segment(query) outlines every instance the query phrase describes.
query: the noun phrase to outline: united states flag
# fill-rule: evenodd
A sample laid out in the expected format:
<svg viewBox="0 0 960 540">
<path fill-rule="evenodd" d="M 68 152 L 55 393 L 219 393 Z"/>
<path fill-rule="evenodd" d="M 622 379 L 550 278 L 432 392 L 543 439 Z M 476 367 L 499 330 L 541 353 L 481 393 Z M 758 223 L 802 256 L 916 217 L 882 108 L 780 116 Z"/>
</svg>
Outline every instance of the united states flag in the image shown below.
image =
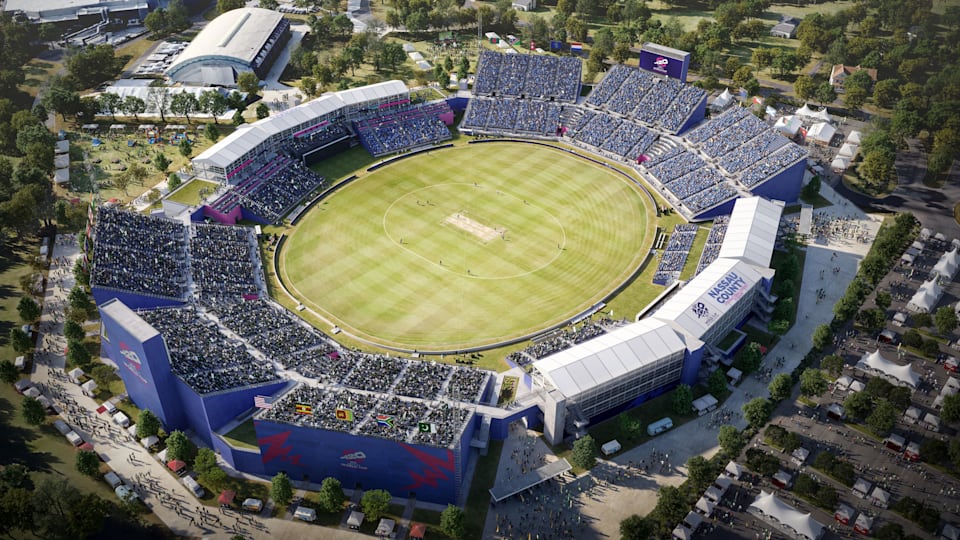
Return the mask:
<svg viewBox="0 0 960 540">
<path fill-rule="evenodd" d="M 273 398 L 269 396 L 256 395 L 254 399 L 254 403 L 255 407 L 263 409 L 271 409 L 273 406 Z"/>
</svg>

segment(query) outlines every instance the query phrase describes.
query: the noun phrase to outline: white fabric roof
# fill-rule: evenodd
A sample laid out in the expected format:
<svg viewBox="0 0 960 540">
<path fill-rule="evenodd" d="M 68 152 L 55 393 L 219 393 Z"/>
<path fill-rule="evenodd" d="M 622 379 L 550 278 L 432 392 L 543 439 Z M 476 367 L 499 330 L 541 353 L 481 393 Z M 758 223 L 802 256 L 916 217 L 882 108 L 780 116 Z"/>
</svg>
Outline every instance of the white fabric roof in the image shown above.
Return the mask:
<svg viewBox="0 0 960 540">
<path fill-rule="evenodd" d="M 695 508 L 701 513 L 708 517 L 711 516 L 715 508 L 715 504 L 708 500 L 705 496 L 701 496 L 695 504 Z"/>
<path fill-rule="evenodd" d="M 734 477 L 737 478 L 741 475 L 743 470 L 742 466 L 734 461 L 729 461 L 724 470 L 725 472 Z"/>
<path fill-rule="evenodd" d="M 846 142 L 853 144 L 860 145 L 861 143 L 861 132 L 857 131 L 851 131 L 846 138 Z"/>
<path fill-rule="evenodd" d="M 934 278 L 923 283 L 907 304 L 907 308 L 913 311 L 931 312 L 936 305 L 943 293 L 943 290 Z"/>
<path fill-rule="evenodd" d="M 794 531 L 801 537 L 811 540 L 815 540 L 822 537 L 824 526 L 811 517 L 810 513 L 802 513 L 779 499 L 772 494 L 762 490 L 760 496 L 750 505 L 749 510 L 759 513 L 776 521 Z"/>
<path fill-rule="evenodd" d="M 857 367 L 862 370 L 871 371 L 886 375 L 903 383 L 912 388 L 916 388 L 919 382 L 920 376 L 917 372 L 913 371 L 911 365 L 907 365 L 901 366 L 887 359 L 877 350 L 872 353 L 865 353 L 857 363 Z"/>
<path fill-rule="evenodd" d="M 827 111 L 826 107 L 825 107 L 819 111 L 815 114 L 815 117 L 825 122 L 829 122 L 833 120 L 832 116 Z"/>
<path fill-rule="evenodd" d="M 677 332 L 664 322 L 651 319 L 643 319 L 536 361 L 533 365 L 546 379 L 565 396 L 570 398 L 626 375 L 661 358 L 684 351 L 686 345 Z"/>
<path fill-rule="evenodd" d="M 718 401 L 715 397 L 710 394 L 707 394 L 695 400 L 693 400 L 692 405 L 696 410 L 705 410 L 717 405 Z"/>
<path fill-rule="evenodd" d="M 391 80 L 363 87 L 325 94 L 313 100 L 272 115 L 235 131 L 194 158 L 194 161 L 205 162 L 212 166 L 225 168 L 256 147 L 264 140 L 272 136 L 338 110 L 347 105 L 393 96 L 402 96 L 408 92 L 406 85 L 401 81 Z"/>
<path fill-rule="evenodd" d="M 651 315 L 657 319 L 674 322 L 698 339 L 702 338 L 719 317 L 741 300 L 744 294 L 764 277 L 758 268 L 741 260 L 726 258 L 718 258 L 684 286 Z"/>
<path fill-rule="evenodd" d="M 729 89 L 725 89 L 723 93 L 716 98 L 713 102 L 713 106 L 716 108 L 722 108 L 727 106 L 733 99 L 733 95 L 729 91 Z"/>
<path fill-rule="evenodd" d="M 774 127 L 776 130 L 794 137 L 802 126 L 802 120 L 797 116 L 783 116 L 776 121 Z"/>
<path fill-rule="evenodd" d="M 840 149 L 837 155 L 851 158 L 855 157 L 859 150 L 859 146 L 855 144 L 848 143 L 844 143 Z"/>
<path fill-rule="evenodd" d="M 849 159 L 839 155 L 832 160 L 831 165 L 831 169 L 841 171 L 846 170 L 849 166 Z"/>
<path fill-rule="evenodd" d="M 866 479 L 861 477 L 856 480 L 854 485 L 852 488 L 853 491 L 859 492 L 865 495 L 869 492 L 872 486 L 872 483 Z"/>
<path fill-rule="evenodd" d="M 938 272 L 943 278 L 952 279 L 956 274 L 959 267 L 960 269 L 960 253 L 958 253 L 958 249 L 954 246 L 952 250 L 943 254 L 934 267 L 932 271 Z"/>
<path fill-rule="evenodd" d="M 276 11 L 258 8 L 241 8 L 229 11 L 217 17 L 206 25 L 176 59 L 167 71 L 171 74 L 186 65 L 205 57 L 215 60 L 225 59 L 248 65 L 252 63 L 284 16 Z"/>
<path fill-rule="evenodd" d="M 795 114 L 800 116 L 807 117 L 811 118 L 816 117 L 816 112 L 811 109 L 808 104 L 804 104 L 804 106 L 797 110 Z"/>
<path fill-rule="evenodd" d="M 822 142 L 830 142 L 837 129 L 827 122 L 819 122 L 810 127 L 807 133 L 807 137 Z"/>
<path fill-rule="evenodd" d="M 749 197 L 736 200 L 718 256 L 720 258 L 737 258 L 760 267 L 769 267 L 776 241 L 780 218 L 783 210 L 782 206 L 760 197 Z"/>
</svg>

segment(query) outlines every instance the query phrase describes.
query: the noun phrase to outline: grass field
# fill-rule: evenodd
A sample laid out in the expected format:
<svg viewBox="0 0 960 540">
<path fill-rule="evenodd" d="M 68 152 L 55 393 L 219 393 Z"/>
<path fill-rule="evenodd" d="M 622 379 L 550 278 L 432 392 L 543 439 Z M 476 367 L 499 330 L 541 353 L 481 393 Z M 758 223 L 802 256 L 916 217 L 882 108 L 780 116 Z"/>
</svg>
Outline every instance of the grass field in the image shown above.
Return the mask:
<svg viewBox="0 0 960 540">
<path fill-rule="evenodd" d="M 200 191 L 205 189 L 207 194 L 212 193 L 217 187 L 216 183 L 198 179 L 194 179 L 181 187 L 167 197 L 168 200 L 192 206 L 199 204 L 201 200 Z"/>
<path fill-rule="evenodd" d="M 344 329 L 372 341 L 422 350 L 455 349 L 472 345 L 489 344 L 530 333 L 571 316 L 597 302 L 636 269 L 651 243 L 644 196 L 631 184 L 603 168 L 557 150 L 528 145 L 488 144 L 442 150 L 392 164 L 357 181 L 317 206 L 292 233 L 280 258 L 280 276 L 305 304 Z"/>
</svg>

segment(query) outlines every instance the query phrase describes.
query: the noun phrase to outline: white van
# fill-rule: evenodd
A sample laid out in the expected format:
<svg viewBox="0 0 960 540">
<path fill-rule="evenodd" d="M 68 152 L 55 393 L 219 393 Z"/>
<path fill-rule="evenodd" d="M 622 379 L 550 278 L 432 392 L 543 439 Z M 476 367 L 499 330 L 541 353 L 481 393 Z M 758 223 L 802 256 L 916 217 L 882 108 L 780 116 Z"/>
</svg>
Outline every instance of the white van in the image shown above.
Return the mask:
<svg viewBox="0 0 960 540">
<path fill-rule="evenodd" d="M 602 445 L 601 448 L 603 455 L 608 456 L 612 455 L 621 450 L 621 445 L 618 441 L 614 439 Z"/>
<path fill-rule="evenodd" d="M 255 513 L 260 513 L 263 507 L 263 503 L 260 499 L 252 498 L 248 498 L 243 501 L 242 506 L 242 510 Z"/>
<path fill-rule="evenodd" d="M 111 471 L 104 474 L 104 479 L 110 486 L 110 487 L 114 489 L 123 484 L 122 480 L 115 472 Z"/>
<path fill-rule="evenodd" d="M 198 498 L 202 498 L 205 494 L 203 487 L 198 484 L 191 476 L 183 476 L 182 483 Z"/>
<path fill-rule="evenodd" d="M 84 441 L 80 435 L 75 432 L 76 431 L 70 430 L 65 436 L 74 446 L 78 446 L 82 445 Z"/>
<path fill-rule="evenodd" d="M 71 427 L 62 419 L 56 419 L 53 424 L 57 431 L 61 433 L 62 435 L 66 436 L 66 434 L 72 431 Z"/>
<path fill-rule="evenodd" d="M 294 517 L 303 521 L 312 522 L 316 520 L 316 512 L 314 509 L 300 506 L 296 509 L 294 513 Z"/>
</svg>

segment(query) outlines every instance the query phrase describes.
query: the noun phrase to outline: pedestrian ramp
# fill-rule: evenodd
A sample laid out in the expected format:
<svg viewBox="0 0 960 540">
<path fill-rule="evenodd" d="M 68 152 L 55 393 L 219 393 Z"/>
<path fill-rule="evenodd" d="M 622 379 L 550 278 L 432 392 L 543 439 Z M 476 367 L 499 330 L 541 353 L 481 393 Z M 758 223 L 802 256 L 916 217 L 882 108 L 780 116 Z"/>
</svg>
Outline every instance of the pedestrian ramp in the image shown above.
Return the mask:
<svg viewBox="0 0 960 540">
<path fill-rule="evenodd" d="M 539 484 L 556 477 L 573 469 L 566 459 L 560 459 L 530 471 L 505 482 L 498 482 L 494 487 L 489 490 L 491 496 L 494 502 L 497 503 L 519 493 L 523 492 Z"/>
</svg>

